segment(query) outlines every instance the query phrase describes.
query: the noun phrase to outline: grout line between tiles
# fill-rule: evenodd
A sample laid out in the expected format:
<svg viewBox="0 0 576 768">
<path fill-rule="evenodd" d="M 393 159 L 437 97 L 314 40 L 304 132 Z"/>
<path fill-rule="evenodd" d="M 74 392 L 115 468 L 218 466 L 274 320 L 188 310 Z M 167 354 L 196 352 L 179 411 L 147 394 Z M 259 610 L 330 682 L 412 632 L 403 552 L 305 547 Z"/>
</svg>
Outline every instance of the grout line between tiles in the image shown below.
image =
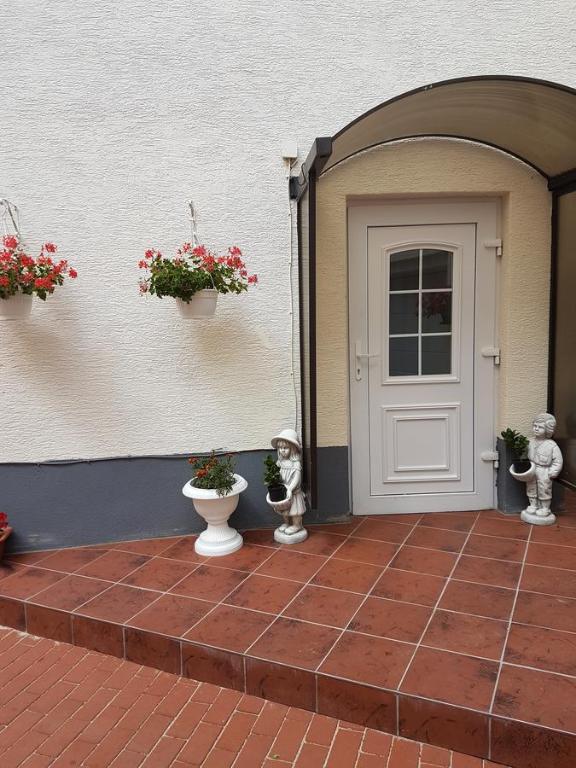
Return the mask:
<svg viewBox="0 0 576 768">
<path fill-rule="evenodd" d="M 351 622 L 366 603 L 371 595 L 371 589 L 365 596 L 358 608 L 338 636 L 323 658 L 315 667 L 315 671 L 319 671 L 322 666 L 332 651 L 333 651 L 337 644 L 343 636 Z M 417 523 L 415 523 L 407 533 L 405 538 L 402 543 L 398 544 L 396 550 L 384 568 L 386 569 L 392 561 L 413 531 L 416 527 Z M 374 590 L 375 584 L 372 587 Z"/>
<path fill-rule="evenodd" d="M 510 631 L 512 624 L 524 571 L 532 534 L 533 530 L 533 526 L 530 526 L 525 548 L 520 574 L 517 587 L 514 598 L 502 651 L 497 670 L 495 683 L 488 712 L 488 758 L 492 759 L 492 723 L 493 711 L 506 652 Z"/>
<path fill-rule="evenodd" d="M 451 580 L 453 574 L 462 556 L 465 547 L 471 535 L 480 513 L 478 513 L 474 525 L 462 545 L 460 552 L 457 557 L 443 587 L 431 612 L 430 617 L 421 634 L 419 640 L 411 657 L 405 668 L 401 678 L 397 686 L 398 693 L 400 696 L 400 691 L 403 683 L 414 660 L 422 641 L 425 636 L 447 588 Z"/>
</svg>

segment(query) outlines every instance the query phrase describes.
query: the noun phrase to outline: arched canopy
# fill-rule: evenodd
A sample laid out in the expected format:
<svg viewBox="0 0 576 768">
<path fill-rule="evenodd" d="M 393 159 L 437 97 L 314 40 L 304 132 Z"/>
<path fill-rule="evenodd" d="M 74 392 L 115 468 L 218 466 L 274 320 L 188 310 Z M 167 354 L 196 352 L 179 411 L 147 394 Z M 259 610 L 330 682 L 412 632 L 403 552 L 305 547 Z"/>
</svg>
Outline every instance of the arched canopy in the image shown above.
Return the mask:
<svg viewBox="0 0 576 768">
<path fill-rule="evenodd" d="M 332 137 L 317 139 L 303 167 L 299 185 L 304 186 L 313 167 L 317 175 L 357 153 L 375 146 L 410 137 L 450 137 L 474 141 L 500 149 L 526 162 L 549 179 L 551 189 L 576 177 L 576 90 L 562 85 L 541 80 L 506 76 L 482 76 L 444 81 L 419 88 L 386 101 L 355 119 Z"/>
<path fill-rule="evenodd" d="M 506 76 L 482 76 L 450 80 L 422 87 L 389 100 L 358 117 L 333 136 L 316 139 L 298 177 L 290 178 L 290 197 L 298 199 L 298 246 L 299 250 L 302 410 L 306 485 L 312 507 L 317 507 L 319 482 L 316 413 L 316 185 L 320 175 L 344 160 L 373 147 L 409 138 L 442 137 L 468 140 L 499 149 L 529 164 L 547 179 L 552 199 L 551 319 L 550 326 L 549 406 L 556 414 L 561 432 L 559 436 L 567 455 L 574 455 L 572 445 L 576 445 L 576 420 L 571 416 L 576 410 L 576 370 L 573 364 L 573 339 L 576 332 L 576 316 L 573 311 L 575 284 L 574 250 L 576 241 L 576 90 L 563 85 L 536 79 Z M 576 461 L 566 461 L 563 478 L 576 489 Z"/>
</svg>

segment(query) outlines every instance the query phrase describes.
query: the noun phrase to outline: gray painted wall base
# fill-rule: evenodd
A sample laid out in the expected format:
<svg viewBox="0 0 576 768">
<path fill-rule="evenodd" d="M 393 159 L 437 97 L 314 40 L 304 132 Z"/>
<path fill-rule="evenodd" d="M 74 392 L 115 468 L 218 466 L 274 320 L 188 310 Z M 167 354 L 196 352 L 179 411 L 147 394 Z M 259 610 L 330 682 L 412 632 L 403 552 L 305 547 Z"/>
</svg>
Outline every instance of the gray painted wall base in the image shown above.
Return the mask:
<svg viewBox="0 0 576 768">
<path fill-rule="evenodd" d="M 191 469 L 185 456 L 125 458 L 72 463 L 0 464 L 1 510 L 7 513 L 14 532 L 8 541 L 6 549 L 13 552 L 96 544 L 131 539 L 183 535 L 201 531 L 206 524 L 195 512 L 191 502 L 182 495 L 181 489 L 191 476 Z M 265 502 L 266 490 L 262 482 L 264 458 L 271 450 L 237 453 L 236 471 L 248 481 L 249 485 L 230 521 L 238 529 L 277 527 L 279 519 Z M 319 465 L 321 469 L 323 494 L 318 510 L 308 513 L 305 519 L 307 523 L 346 519 L 348 512 L 348 456 L 346 447 L 320 449 Z"/>
</svg>

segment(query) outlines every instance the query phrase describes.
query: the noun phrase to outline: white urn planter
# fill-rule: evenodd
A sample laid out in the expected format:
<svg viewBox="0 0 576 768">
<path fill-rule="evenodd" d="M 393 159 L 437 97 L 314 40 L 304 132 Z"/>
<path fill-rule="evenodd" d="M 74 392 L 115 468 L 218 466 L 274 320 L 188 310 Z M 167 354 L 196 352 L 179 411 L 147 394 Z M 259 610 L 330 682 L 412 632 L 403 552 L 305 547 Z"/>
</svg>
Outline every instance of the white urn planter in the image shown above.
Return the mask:
<svg viewBox="0 0 576 768">
<path fill-rule="evenodd" d="M 7 320 L 20 320 L 28 318 L 31 314 L 33 298 L 32 294 L 24 294 L 19 292 L 8 298 L 4 299 L 0 299 L 0 319 Z"/>
<path fill-rule="evenodd" d="M 235 482 L 230 493 L 220 497 L 215 489 L 203 489 L 195 487 L 190 480 L 181 490 L 185 496 L 192 499 L 196 512 L 207 522 L 207 529 L 200 534 L 195 543 L 195 550 L 199 555 L 208 556 L 222 556 L 230 554 L 241 548 L 243 544 L 242 536 L 234 529 L 228 525 L 228 520 L 237 507 L 239 500 L 239 494 L 248 487 L 247 481 L 239 475 L 234 474 Z"/>
<path fill-rule="evenodd" d="M 183 318 L 191 319 L 208 318 L 214 316 L 216 308 L 218 296 L 218 291 L 215 289 L 203 289 L 195 293 L 188 303 L 177 297 L 176 302 L 179 312 Z"/>
</svg>

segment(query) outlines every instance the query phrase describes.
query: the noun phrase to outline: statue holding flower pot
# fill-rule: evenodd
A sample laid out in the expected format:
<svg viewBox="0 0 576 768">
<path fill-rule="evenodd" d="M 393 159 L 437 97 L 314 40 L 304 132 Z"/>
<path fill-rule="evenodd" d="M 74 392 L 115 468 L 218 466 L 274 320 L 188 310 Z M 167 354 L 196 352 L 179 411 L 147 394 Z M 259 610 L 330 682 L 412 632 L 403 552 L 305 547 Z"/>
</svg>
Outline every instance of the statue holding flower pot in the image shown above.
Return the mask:
<svg viewBox="0 0 576 768">
<path fill-rule="evenodd" d="M 277 542 L 287 544 L 303 542 L 309 535 L 301 522 L 306 511 L 305 498 L 301 489 L 302 477 L 301 448 L 296 431 L 291 429 L 286 429 L 273 438 L 271 443 L 278 453 L 278 459 L 276 463 L 281 481 L 285 488 L 285 498 L 277 501 L 273 500 L 270 490 L 266 498 L 267 503 L 283 518 L 283 523 L 274 531 L 274 538 Z M 267 470 L 265 481 L 270 477 L 277 483 L 277 475 L 272 476 L 271 462 L 266 462 Z"/>
<path fill-rule="evenodd" d="M 528 442 L 527 457 L 530 463 L 529 470 L 518 473 L 514 464 L 510 468 L 510 473 L 517 479 L 526 483 L 526 489 L 529 505 L 521 514 L 521 519 L 529 523 L 539 525 L 551 525 L 557 520 L 551 509 L 553 480 L 560 474 L 563 464 L 563 458 L 560 449 L 555 441 L 551 439 L 556 427 L 556 420 L 554 416 L 548 413 L 542 413 L 533 418 L 533 436 Z"/>
</svg>

